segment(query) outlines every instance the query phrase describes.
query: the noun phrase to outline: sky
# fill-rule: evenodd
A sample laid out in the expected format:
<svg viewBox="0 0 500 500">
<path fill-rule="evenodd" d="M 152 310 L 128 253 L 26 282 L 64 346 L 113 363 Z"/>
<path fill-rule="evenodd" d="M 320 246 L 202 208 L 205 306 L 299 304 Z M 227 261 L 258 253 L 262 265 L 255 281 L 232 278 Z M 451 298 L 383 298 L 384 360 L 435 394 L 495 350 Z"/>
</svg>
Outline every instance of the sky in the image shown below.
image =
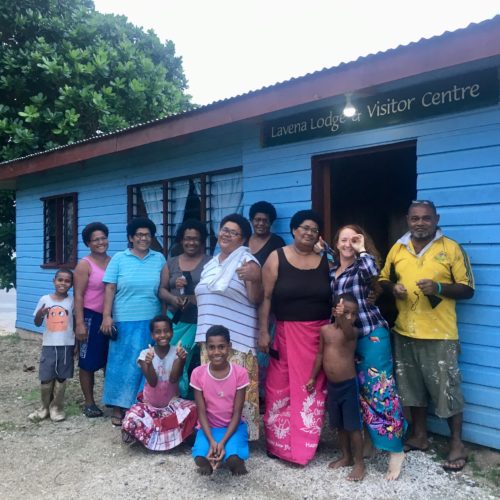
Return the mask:
<svg viewBox="0 0 500 500">
<path fill-rule="evenodd" d="M 155 31 L 162 41 L 169 39 L 175 43 L 177 55 L 182 57 L 184 71 L 189 83 L 188 93 L 192 95 L 194 104 L 206 104 L 257 89 L 364 56 L 458 29 L 500 14 L 500 0 L 412 0 L 362 0 L 308 0 L 93 0 L 99 12 L 125 15 L 133 24 Z"/>
</svg>

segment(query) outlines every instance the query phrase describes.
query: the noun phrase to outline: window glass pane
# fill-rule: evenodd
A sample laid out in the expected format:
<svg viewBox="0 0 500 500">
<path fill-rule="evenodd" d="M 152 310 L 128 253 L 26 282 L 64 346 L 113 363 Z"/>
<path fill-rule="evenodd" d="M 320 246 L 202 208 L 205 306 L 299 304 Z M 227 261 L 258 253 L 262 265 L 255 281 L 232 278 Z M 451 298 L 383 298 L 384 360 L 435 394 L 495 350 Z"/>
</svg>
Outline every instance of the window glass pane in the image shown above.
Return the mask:
<svg viewBox="0 0 500 500">
<path fill-rule="evenodd" d="M 217 236 L 220 222 L 224 216 L 233 213 L 242 213 L 242 201 L 243 197 L 242 188 L 242 170 L 226 173 L 210 175 L 209 180 L 208 215 L 212 234 Z"/>
<path fill-rule="evenodd" d="M 140 186 L 139 190 L 144 208 L 144 210 L 141 216 L 145 216 L 152 220 L 156 226 L 157 231 L 156 234 L 156 238 L 161 250 L 163 245 L 163 236 L 164 232 L 163 221 L 163 186 L 162 182 L 157 184 L 151 184 Z M 140 207 L 140 202 L 138 204 Z"/>
<path fill-rule="evenodd" d="M 72 196 L 69 196 L 62 199 L 62 216 L 61 220 L 62 224 L 62 262 L 67 263 L 71 262 L 74 248 L 74 239 L 75 209 L 74 200 Z"/>
<path fill-rule="evenodd" d="M 56 199 L 52 199 L 44 201 L 44 263 L 56 262 L 56 229 L 57 215 L 56 211 L 57 201 Z"/>
</svg>

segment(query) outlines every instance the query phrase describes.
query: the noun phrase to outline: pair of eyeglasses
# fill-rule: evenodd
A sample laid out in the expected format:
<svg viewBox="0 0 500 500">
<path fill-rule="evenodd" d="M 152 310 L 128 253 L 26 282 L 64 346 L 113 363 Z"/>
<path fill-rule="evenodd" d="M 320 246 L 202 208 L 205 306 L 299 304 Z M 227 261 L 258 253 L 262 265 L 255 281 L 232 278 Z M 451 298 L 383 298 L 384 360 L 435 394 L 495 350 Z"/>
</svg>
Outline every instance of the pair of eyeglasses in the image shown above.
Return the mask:
<svg viewBox="0 0 500 500">
<path fill-rule="evenodd" d="M 135 233 L 135 235 L 134 236 L 139 239 L 143 239 L 146 240 L 151 239 L 151 234 L 149 233 Z"/>
<path fill-rule="evenodd" d="M 319 229 L 314 227 L 306 226 L 299 225 L 298 227 L 302 229 L 304 232 L 309 233 L 316 235 L 319 234 Z"/>
<path fill-rule="evenodd" d="M 108 241 L 108 238 L 106 237 L 101 237 L 97 238 L 90 240 L 91 243 L 99 243 Z"/>
<path fill-rule="evenodd" d="M 220 229 L 220 234 L 224 234 L 224 235 L 232 237 L 236 237 L 241 236 L 241 233 L 238 232 L 234 230 L 230 229 L 226 227 L 224 227 Z"/>
</svg>

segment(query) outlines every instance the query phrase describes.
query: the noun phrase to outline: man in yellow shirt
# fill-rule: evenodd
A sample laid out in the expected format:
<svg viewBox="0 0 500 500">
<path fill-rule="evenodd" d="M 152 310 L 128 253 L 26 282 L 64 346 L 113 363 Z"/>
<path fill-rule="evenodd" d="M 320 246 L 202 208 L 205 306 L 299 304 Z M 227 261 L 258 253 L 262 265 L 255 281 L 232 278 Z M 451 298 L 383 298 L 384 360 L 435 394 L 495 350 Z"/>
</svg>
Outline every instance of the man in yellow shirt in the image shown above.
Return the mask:
<svg viewBox="0 0 500 500">
<path fill-rule="evenodd" d="M 463 469 L 467 459 L 466 451 L 461 438 L 464 400 L 460 388 L 461 379 L 458 364 L 459 343 L 455 307 L 456 300 L 472 298 L 474 291 L 474 280 L 468 257 L 458 243 L 444 236 L 438 225 L 439 217 L 433 202 L 425 200 L 411 202 L 407 217 L 409 232 L 399 239 L 390 251 L 380 277 L 381 286 L 395 295 L 398 314 L 394 328 L 395 373 L 400 395 L 404 406 L 409 407 L 412 419 L 412 432 L 406 442 L 405 451 L 429 449 L 426 423 L 428 398 L 434 403 L 436 416 L 446 418 L 451 432 L 449 454 L 443 466 L 445 470 L 454 472 Z"/>
</svg>

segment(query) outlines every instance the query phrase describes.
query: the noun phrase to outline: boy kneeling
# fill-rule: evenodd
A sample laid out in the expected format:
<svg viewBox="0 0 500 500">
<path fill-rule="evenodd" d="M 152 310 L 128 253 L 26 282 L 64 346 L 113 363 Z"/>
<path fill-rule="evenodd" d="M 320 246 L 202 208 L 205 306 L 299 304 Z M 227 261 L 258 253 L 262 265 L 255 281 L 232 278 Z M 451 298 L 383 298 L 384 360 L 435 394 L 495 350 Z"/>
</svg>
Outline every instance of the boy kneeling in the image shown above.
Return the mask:
<svg viewBox="0 0 500 500">
<path fill-rule="evenodd" d="M 244 462 L 249 456 L 247 424 L 241 418 L 244 403 L 246 387 L 250 384 L 247 369 L 228 362 L 229 350 L 231 346 L 229 330 L 220 324 L 210 327 L 206 334 L 206 345 L 209 363 L 195 368 L 192 373 L 190 383 L 194 390 L 195 400 L 198 412 L 199 427 L 194 445 L 192 450 L 192 454 L 200 474 L 209 476 L 223 461 L 227 464 L 233 475 L 247 474 L 247 470 Z"/>
</svg>

